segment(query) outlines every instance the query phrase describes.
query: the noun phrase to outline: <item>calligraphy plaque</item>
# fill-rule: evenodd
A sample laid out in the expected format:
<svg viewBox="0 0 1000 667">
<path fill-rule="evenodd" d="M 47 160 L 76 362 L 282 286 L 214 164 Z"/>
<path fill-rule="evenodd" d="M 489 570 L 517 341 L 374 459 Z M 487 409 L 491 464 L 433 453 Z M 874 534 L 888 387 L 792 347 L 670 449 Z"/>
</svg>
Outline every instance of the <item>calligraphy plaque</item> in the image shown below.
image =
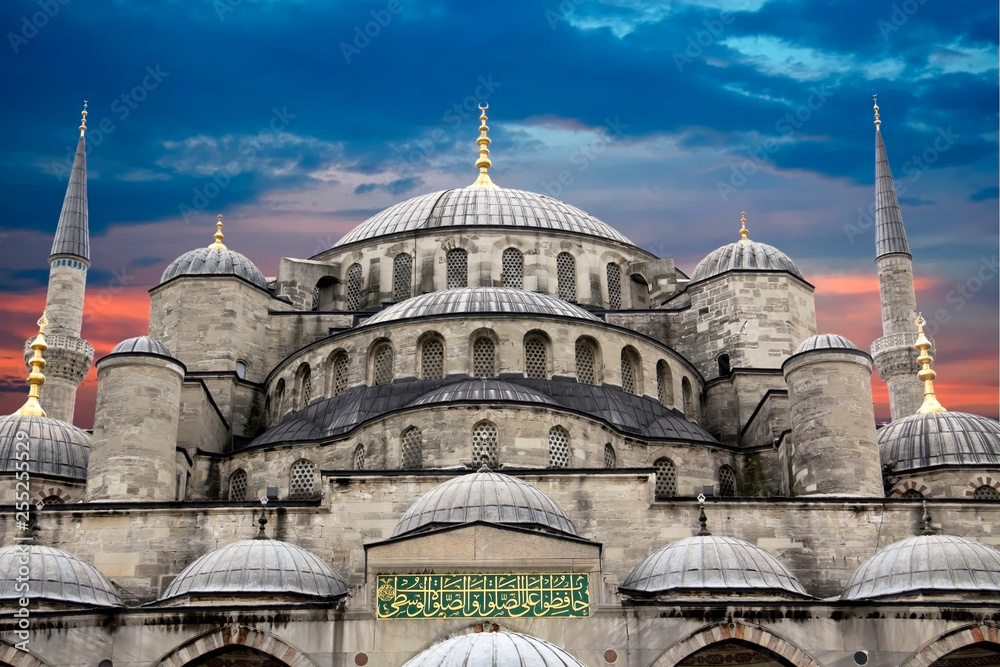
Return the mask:
<svg viewBox="0 0 1000 667">
<path fill-rule="evenodd" d="M 539 574 L 409 574 L 377 575 L 376 596 L 377 619 L 491 618 L 542 617 L 581 618 L 590 616 L 589 587 L 589 575 L 585 573 L 543 573 Z"/>
</svg>

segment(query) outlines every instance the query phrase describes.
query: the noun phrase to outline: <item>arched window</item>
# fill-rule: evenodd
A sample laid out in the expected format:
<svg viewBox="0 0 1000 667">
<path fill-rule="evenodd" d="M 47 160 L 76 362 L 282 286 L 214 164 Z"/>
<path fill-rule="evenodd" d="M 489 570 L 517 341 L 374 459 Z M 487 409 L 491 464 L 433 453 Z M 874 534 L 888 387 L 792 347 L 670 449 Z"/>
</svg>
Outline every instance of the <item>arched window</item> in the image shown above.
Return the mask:
<svg viewBox="0 0 1000 667">
<path fill-rule="evenodd" d="M 554 426 L 549 431 L 548 437 L 549 453 L 549 468 L 566 468 L 570 467 L 571 455 L 570 457 L 569 434 L 562 426 Z"/>
<path fill-rule="evenodd" d="M 463 249 L 457 248 L 448 251 L 446 255 L 446 284 L 447 288 L 459 288 L 468 286 L 468 263 L 467 252 Z"/>
<path fill-rule="evenodd" d="M 334 298 L 334 291 L 336 283 L 336 279 L 330 276 L 324 276 L 317 281 L 312 291 L 312 311 L 321 310 L 332 302 Z"/>
<path fill-rule="evenodd" d="M 677 479 L 675 465 L 673 461 L 666 457 L 657 459 L 654 463 L 655 475 L 654 500 L 663 500 L 673 497 L 677 495 Z"/>
<path fill-rule="evenodd" d="M 285 383 L 284 379 L 280 378 L 276 384 L 273 402 L 272 402 L 275 412 L 273 421 L 280 419 L 284 414 L 284 405 Z"/>
<path fill-rule="evenodd" d="M 661 405 L 669 407 L 673 405 L 673 395 L 672 374 L 668 363 L 664 360 L 659 360 L 657 364 L 657 395 Z"/>
<path fill-rule="evenodd" d="M 498 428 L 492 423 L 485 420 L 474 425 L 472 436 L 472 463 L 477 468 L 483 465 L 493 468 L 498 468 Z"/>
<path fill-rule="evenodd" d="M 695 418 L 694 401 L 692 387 L 689 378 L 685 376 L 682 379 L 682 390 L 684 415 L 687 419 L 692 420 Z"/>
<path fill-rule="evenodd" d="M 373 385 L 383 385 L 390 384 L 393 379 L 393 350 L 391 344 L 385 342 L 376 346 L 372 353 L 372 381 Z"/>
<path fill-rule="evenodd" d="M 422 466 L 422 435 L 420 429 L 414 426 L 411 426 L 403 430 L 400 437 L 401 455 L 401 463 L 403 469 L 420 469 Z"/>
<path fill-rule="evenodd" d="M 641 360 L 637 351 L 629 346 L 622 349 L 621 356 L 621 377 L 622 381 L 621 386 L 624 392 L 636 395 L 640 395 L 642 390 L 641 385 Z"/>
<path fill-rule="evenodd" d="M 594 347 L 590 342 L 581 338 L 576 341 L 575 350 L 576 378 L 578 382 L 593 385 L 597 384 L 597 378 Z"/>
<path fill-rule="evenodd" d="M 328 364 L 329 382 L 329 393 L 331 397 L 339 395 L 347 388 L 349 361 L 348 356 L 344 351 L 336 352 L 332 355 Z"/>
<path fill-rule="evenodd" d="M 525 339 L 524 346 L 525 368 L 525 377 L 536 379 L 545 379 L 547 376 L 547 348 L 545 340 L 540 336 L 536 334 L 529 334 Z"/>
<path fill-rule="evenodd" d="M 363 283 L 362 268 L 360 264 L 354 263 L 349 267 L 347 275 L 347 310 L 352 311 L 360 310 L 363 305 Z"/>
<path fill-rule="evenodd" d="M 519 289 L 523 289 L 523 255 L 517 248 L 506 248 L 502 254 L 502 271 L 501 278 L 503 287 Z"/>
<path fill-rule="evenodd" d="M 393 299 L 398 302 L 410 298 L 411 294 L 412 274 L 412 256 L 406 253 L 400 253 L 394 258 L 393 267 Z"/>
<path fill-rule="evenodd" d="M 900 498 L 911 499 L 917 499 L 924 498 L 924 494 L 916 488 L 911 488 L 900 494 Z"/>
<path fill-rule="evenodd" d="M 231 475 L 229 485 L 229 500 L 234 501 L 244 501 L 246 498 L 248 483 L 247 473 L 242 469 L 238 469 Z"/>
<path fill-rule="evenodd" d="M 300 410 L 306 407 L 312 398 L 311 368 L 308 363 L 301 363 L 296 373 L 296 390 L 297 400 L 296 409 Z"/>
<path fill-rule="evenodd" d="M 561 252 L 557 257 L 557 269 L 558 297 L 563 300 L 574 302 L 577 300 L 576 286 L 576 273 L 575 258 L 570 254 L 566 252 Z"/>
<path fill-rule="evenodd" d="M 1000 491 L 991 485 L 984 484 L 975 489 L 973 496 L 975 499 L 996 500 L 1000 500 Z"/>
<path fill-rule="evenodd" d="M 607 282 L 609 302 L 609 308 L 613 310 L 621 309 L 621 268 L 616 264 L 610 262 L 607 266 Z"/>
<path fill-rule="evenodd" d="M 425 338 L 421 344 L 420 351 L 420 375 L 421 379 L 443 379 L 444 375 L 444 346 L 442 338 L 436 335 L 432 335 Z"/>
<path fill-rule="evenodd" d="M 301 459 L 292 464 L 290 470 L 289 499 L 294 500 L 309 499 L 315 497 L 315 465 L 310 461 L 305 459 Z"/>
<path fill-rule="evenodd" d="M 235 364 L 235 368 L 236 374 L 239 379 L 245 379 L 248 367 L 246 362 L 242 360 L 237 360 Z"/>
<path fill-rule="evenodd" d="M 718 475 L 719 479 L 719 495 L 723 497 L 732 497 L 737 495 L 737 483 L 735 471 L 728 465 L 724 465 L 720 467 Z"/>
<path fill-rule="evenodd" d="M 366 456 L 366 452 L 364 444 L 358 444 L 355 448 L 352 457 L 353 470 L 361 470 L 365 469 Z"/>
<path fill-rule="evenodd" d="M 617 458 L 615 450 L 611 443 L 606 443 L 604 447 L 604 468 L 613 469 L 617 467 Z"/>
<path fill-rule="evenodd" d="M 492 339 L 486 336 L 478 336 L 473 343 L 472 357 L 473 377 L 480 378 L 493 378 L 496 374 L 495 345 Z"/>
<path fill-rule="evenodd" d="M 728 354 L 724 353 L 717 356 L 718 372 L 720 377 L 728 377 L 731 369 L 730 362 L 730 358 Z"/>
<path fill-rule="evenodd" d="M 59 505 L 66 504 L 64 498 L 58 495 L 53 494 L 47 496 L 43 498 L 40 504 L 43 506 L 48 505 Z"/>
</svg>

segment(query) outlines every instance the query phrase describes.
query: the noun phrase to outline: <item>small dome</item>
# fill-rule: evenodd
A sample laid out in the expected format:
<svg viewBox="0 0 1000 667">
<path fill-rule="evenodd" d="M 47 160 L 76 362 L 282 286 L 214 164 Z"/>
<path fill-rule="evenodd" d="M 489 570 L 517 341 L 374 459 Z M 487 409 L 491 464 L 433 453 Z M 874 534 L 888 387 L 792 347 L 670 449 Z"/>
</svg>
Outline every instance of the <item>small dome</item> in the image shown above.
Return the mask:
<svg viewBox="0 0 1000 667">
<path fill-rule="evenodd" d="M 824 349 L 842 349 L 859 350 L 850 340 L 845 337 L 834 334 L 821 334 L 809 337 L 798 346 L 794 354 L 810 351 Z"/>
<path fill-rule="evenodd" d="M 597 321 L 600 320 L 582 308 L 548 295 L 509 288 L 489 287 L 467 287 L 442 290 L 414 297 L 393 305 L 377 313 L 366 321 L 364 325 L 381 324 L 392 321 L 448 314 L 497 313 L 540 315 L 551 315 Z"/>
<path fill-rule="evenodd" d="M 70 553 L 46 546 L 32 545 L 24 552 L 21 546 L 0 548 L 0 600 L 8 601 L 26 597 L 33 600 L 43 600 L 73 605 L 109 607 L 123 606 L 123 602 L 112 583 L 93 565 Z M 23 564 L 26 555 L 30 571 L 27 589 L 23 591 L 16 591 L 19 567 Z"/>
<path fill-rule="evenodd" d="M 877 552 L 855 571 L 841 596 L 842 600 L 857 600 L 918 593 L 983 592 L 996 596 L 1000 591 L 1000 552 L 975 541 L 950 535 L 921 535 L 894 543 Z"/>
<path fill-rule="evenodd" d="M 673 591 L 690 591 L 778 593 L 786 593 L 806 597 L 806 592 L 794 575 L 772 555 L 762 548 L 745 541 L 729 537 L 709 535 L 686 538 L 669 544 L 649 556 L 632 571 L 620 587 L 623 592 L 652 595 Z"/>
<path fill-rule="evenodd" d="M 124 340 L 116 345 L 112 350 L 110 354 L 126 353 L 143 353 L 160 355 L 161 356 L 172 357 L 171 353 L 165 345 L 158 341 L 147 336 L 138 336 Z"/>
<path fill-rule="evenodd" d="M 507 382 L 489 379 L 475 379 L 463 381 L 437 388 L 423 395 L 409 404 L 410 407 L 430 404 L 463 401 L 498 401 L 539 403 L 551 405 L 556 405 L 556 401 L 533 389 Z"/>
<path fill-rule="evenodd" d="M 720 247 L 705 257 L 696 267 L 689 282 L 694 283 L 731 270 L 781 271 L 787 271 L 800 278 L 802 274 L 793 261 L 781 251 L 773 246 L 745 239 Z"/>
<path fill-rule="evenodd" d="M 468 187 L 429 193 L 398 203 L 373 216 L 342 237 L 333 247 L 338 247 L 362 241 L 400 233 L 451 227 L 513 227 L 563 231 L 592 236 L 625 244 L 632 245 L 630 240 L 599 219 L 575 207 L 548 196 L 507 188 L 477 188 Z"/>
<path fill-rule="evenodd" d="M 882 463 L 895 462 L 894 473 L 937 466 L 983 466 L 1000 467 L 1000 425 L 997 421 L 973 414 L 949 411 L 945 412 L 912 415 L 896 420 L 878 431 L 878 444 Z"/>
<path fill-rule="evenodd" d="M 57 476 L 77 481 L 85 481 L 91 443 L 90 435 L 70 424 L 48 417 L 14 415 L 0 416 L 0 470 L 9 473 L 19 469 L 18 448 L 17 444 L 25 439 L 16 437 L 19 432 L 25 434 L 29 448 L 29 472 Z"/>
<path fill-rule="evenodd" d="M 316 555 L 295 545 L 272 539 L 254 539 L 235 542 L 201 556 L 182 571 L 164 592 L 161 600 L 187 595 L 273 595 L 282 594 L 321 598 L 331 598 L 346 595 L 347 587 L 341 578 Z"/>
<path fill-rule="evenodd" d="M 577 535 L 577 530 L 560 506 L 535 486 L 514 477 L 498 473 L 484 471 L 463 475 L 443 483 L 421 496 L 406 512 L 393 531 L 394 537 L 442 524 L 462 524 L 480 521 L 491 523 L 522 525 L 537 527 L 566 534 Z"/>
<path fill-rule="evenodd" d="M 439 667 L 443 665 L 450 667 L 583 667 L 582 663 L 561 649 L 546 641 L 519 633 L 497 632 L 485 632 L 457 636 L 432 646 L 406 662 L 402 667 Z"/>
<path fill-rule="evenodd" d="M 266 281 L 257 267 L 246 257 L 240 253 L 226 248 L 201 247 L 190 251 L 175 259 L 166 269 L 163 273 L 160 282 L 163 283 L 180 275 L 234 275 L 244 279 L 263 289 L 268 289 Z"/>
</svg>

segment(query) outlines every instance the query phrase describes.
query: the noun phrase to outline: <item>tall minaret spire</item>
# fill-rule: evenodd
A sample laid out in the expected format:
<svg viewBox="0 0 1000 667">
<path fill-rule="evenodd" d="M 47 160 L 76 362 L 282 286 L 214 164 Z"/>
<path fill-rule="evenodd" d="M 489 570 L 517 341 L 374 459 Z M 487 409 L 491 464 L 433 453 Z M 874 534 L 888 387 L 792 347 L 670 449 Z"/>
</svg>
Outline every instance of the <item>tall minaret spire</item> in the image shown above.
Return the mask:
<svg viewBox="0 0 1000 667">
<path fill-rule="evenodd" d="M 87 192 L 86 157 L 86 131 L 87 105 L 84 101 L 78 144 L 49 259 L 50 270 L 45 310 L 49 320 L 47 335 L 46 368 L 47 380 L 39 400 L 48 416 L 71 423 L 75 404 L 76 391 L 89 369 L 93 358 L 93 347 L 80 337 L 82 322 L 87 269 L 90 267 Z M 28 342 L 25 347 L 26 361 L 34 354 Z"/>
<path fill-rule="evenodd" d="M 876 180 L 876 261 L 880 287 L 883 336 L 872 343 L 872 353 L 875 364 L 889 388 L 891 416 L 893 420 L 915 414 L 923 402 L 923 385 L 916 375 L 919 367 L 915 345 L 918 336 L 913 330 L 913 323 L 917 315 L 911 253 L 906 236 L 897 196 L 880 128 L 879 106 L 876 99 L 874 105 Z"/>
</svg>

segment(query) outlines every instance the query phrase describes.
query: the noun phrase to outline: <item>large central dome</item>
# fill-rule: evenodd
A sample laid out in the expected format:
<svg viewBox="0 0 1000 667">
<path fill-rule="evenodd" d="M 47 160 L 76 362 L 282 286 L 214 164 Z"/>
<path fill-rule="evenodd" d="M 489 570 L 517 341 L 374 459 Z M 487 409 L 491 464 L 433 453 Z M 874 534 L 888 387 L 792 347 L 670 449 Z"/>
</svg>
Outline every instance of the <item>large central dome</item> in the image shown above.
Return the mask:
<svg viewBox="0 0 1000 667">
<path fill-rule="evenodd" d="M 599 219 L 575 207 L 548 196 L 514 189 L 495 187 L 484 188 L 467 187 L 425 194 L 394 205 L 375 215 L 342 237 L 333 247 L 339 247 L 378 237 L 427 229 L 472 226 L 493 226 L 548 229 L 588 235 L 632 245 L 630 240 Z"/>
</svg>

